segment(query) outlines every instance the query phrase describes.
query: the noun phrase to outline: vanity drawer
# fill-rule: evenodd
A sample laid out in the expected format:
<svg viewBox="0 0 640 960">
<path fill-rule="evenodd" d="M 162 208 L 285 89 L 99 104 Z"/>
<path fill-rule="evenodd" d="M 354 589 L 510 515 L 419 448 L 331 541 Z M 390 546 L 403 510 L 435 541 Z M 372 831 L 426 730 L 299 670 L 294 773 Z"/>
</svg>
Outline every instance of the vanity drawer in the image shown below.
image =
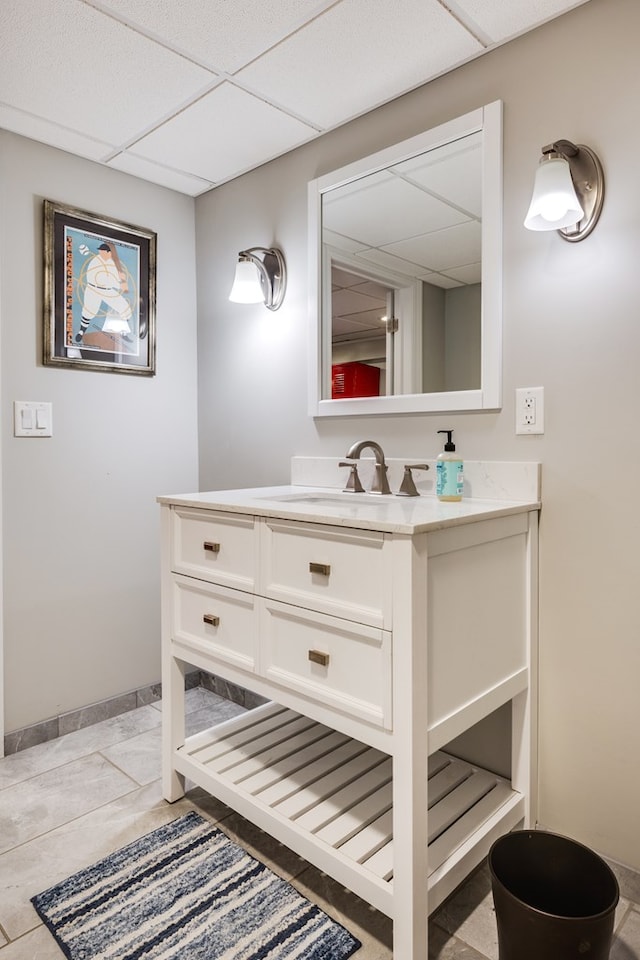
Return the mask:
<svg viewBox="0 0 640 960">
<path fill-rule="evenodd" d="M 391 633 L 321 614 L 314 614 L 291 605 L 263 599 L 261 613 L 261 643 L 259 673 L 270 681 L 347 714 L 388 729 L 392 723 L 391 696 Z"/>
<path fill-rule="evenodd" d="M 280 520 L 266 519 L 264 523 L 262 594 L 266 597 L 375 627 L 391 630 L 391 543 L 381 532 Z"/>
<path fill-rule="evenodd" d="M 172 511 L 172 571 L 249 592 L 255 592 L 258 563 L 258 534 L 254 516 L 205 510 L 200 510 L 175 506 Z"/>
<path fill-rule="evenodd" d="M 247 593 L 209 584 L 176 574 L 172 579 L 172 613 L 171 636 L 174 641 L 249 671 L 254 672 L 256 663 L 258 616 L 255 597 Z"/>
</svg>

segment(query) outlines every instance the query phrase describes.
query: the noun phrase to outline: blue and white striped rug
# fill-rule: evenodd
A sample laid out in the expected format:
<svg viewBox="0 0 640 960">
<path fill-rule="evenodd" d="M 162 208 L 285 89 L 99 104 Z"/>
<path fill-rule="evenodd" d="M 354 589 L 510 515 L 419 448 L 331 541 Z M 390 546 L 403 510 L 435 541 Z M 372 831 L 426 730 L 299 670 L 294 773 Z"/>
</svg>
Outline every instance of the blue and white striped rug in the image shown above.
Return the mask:
<svg viewBox="0 0 640 960">
<path fill-rule="evenodd" d="M 193 811 L 125 847 L 105 859 L 32 898 L 35 908 L 69 960 L 286 960 L 341 960 L 352 956 L 362 945 L 345 929 Z"/>
</svg>

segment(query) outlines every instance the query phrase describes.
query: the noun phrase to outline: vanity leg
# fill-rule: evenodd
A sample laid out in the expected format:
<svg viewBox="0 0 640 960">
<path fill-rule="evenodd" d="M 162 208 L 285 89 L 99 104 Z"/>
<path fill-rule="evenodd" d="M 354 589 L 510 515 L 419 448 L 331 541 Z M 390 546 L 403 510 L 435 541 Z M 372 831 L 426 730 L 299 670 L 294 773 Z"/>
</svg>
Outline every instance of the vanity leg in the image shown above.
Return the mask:
<svg viewBox="0 0 640 960">
<path fill-rule="evenodd" d="M 167 505 L 162 505 L 161 510 L 162 569 L 161 611 L 162 709 L 162 778 L 163 796 L 169 802 L 174 802 L 184 796 L 185 778 L 176 772 L 173 766 L 174 750 L 185 743 L 185 664 L 174 657 L 171 650 L 172 628 L 171 599 L 172 595 L 171 570 L 171 508 Z"/>
<path fill-rule="evenodd" d="M 527 547 L 527 619 L 526 624 L 527 660 L 529 667 L 529 680 L 527 689 L 512 699 L 512 787 L 525 796 L 525 828 L 535 828 L 537 821 L 537 779 L 538 757 L 537 746 L 538 660 L 538 513 L 534 511 L 529 514 L 529 527 Z"/>
<path fill-rule="evenodd" d="M 428 871 L 427 790 L 428 772 L 427 713 L 427 561 L 426 536 L 402 537 L 394 535 L 394 577 L 393 720 L 394 736 L 393 781 L 394 880 L 394 956 L 406 960 L 428 960 Z"/>
<path fill-rule="evenodd" d="M 184 686 L 185 664 L 166 653 L 163 666 L 162 689 L 162 712 L 163 716 L 162 743 L 162 766 L 163 796 L 169 802 L 174 802 L 184 796 L 185 786 L 185 777 L 175 771 L 173 764 L 173 756 L 176 748 L 183 745 L 185 741 L 185 693 Z"/>
</svg>

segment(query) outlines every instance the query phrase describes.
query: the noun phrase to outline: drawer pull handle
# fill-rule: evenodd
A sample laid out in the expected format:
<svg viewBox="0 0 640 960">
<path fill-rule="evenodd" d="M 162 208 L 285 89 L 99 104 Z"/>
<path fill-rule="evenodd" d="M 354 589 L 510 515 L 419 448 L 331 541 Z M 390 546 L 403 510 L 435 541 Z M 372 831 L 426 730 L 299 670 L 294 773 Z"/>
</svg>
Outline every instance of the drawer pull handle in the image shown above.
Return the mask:
<svg viewBox="0 0 640 960">
<path fill-rule="evenodd" d="M 220 622 L 220 617 L 212 614 L 203 614 L 203 620 L 204 622 L 213 626 L 218 626 Z"/>
<path fill-rule="evenodd" d="M 209 542 L 205 541 L 203 545 L 204 550 L 216 554 L 220 552 L 220 543 L 213 542 Z"/>
<path fill-rule="evenodd" d="M 316 650 L 308 650 L 308 660 L 314 663 L 320 664 L 320 665 L 325 667 L 329 665 L 330 655 Z"/>
<path fill-rule="evenodd" d="M 314 573 L 321 574 L 325 576 L 330 576 L 331 568 L 329 564 L 310 562 L 309 565 L 309 569 L 310 573 Z"/>
</svg>

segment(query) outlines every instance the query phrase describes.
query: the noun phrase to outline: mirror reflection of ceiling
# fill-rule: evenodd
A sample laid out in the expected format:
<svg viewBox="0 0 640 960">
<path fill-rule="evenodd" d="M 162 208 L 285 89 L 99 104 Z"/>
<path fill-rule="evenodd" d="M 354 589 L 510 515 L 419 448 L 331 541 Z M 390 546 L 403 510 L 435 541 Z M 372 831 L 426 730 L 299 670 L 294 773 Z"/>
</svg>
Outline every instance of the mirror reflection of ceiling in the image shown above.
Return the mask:
<svg viewBox="0 0 640 960">
<path fill-rule="evenodd" d="M 482 133 L 479 132 L 324 193 L 322 201 L 323 242 L 348 255 L 351 262 L 361 260 L 365 271 L 384 268 L 411 279 L 418 279 L 445 289 L 479 283 L 481 279 Z M 352 339 L 384 335 L 387 286 L 334 266 L 332 270 L 332 339 Z"/>
<path fill-rule="evenodd" d="M 387 313 L 387 287 L 377 281 L 368 279 L 334 266 L 331 273 L 332 291 L 332 342 L 360 339 L 369 339 L 373 337 L 384 337 L 386 332 L 384 319 Z"/>
<path fill-rule="evenodd" d="M 193 197 L 283 154 L 576 7 L 588 0 L 383 0 L 280 0 L 266 5 L 263 0 L 98 0 L 2 0 L 0 7 L 0 127 L 178 191 Z M 109 92 L 95 109 L 98 90 Z"/>
<path fill-rule="evenodd" d="M 470 136 L 428 152 L 325 193 L 322 200 L 323 242 L 366 262 L 445 288 L 481 282 L 482 132 Z"/>
</svg>

